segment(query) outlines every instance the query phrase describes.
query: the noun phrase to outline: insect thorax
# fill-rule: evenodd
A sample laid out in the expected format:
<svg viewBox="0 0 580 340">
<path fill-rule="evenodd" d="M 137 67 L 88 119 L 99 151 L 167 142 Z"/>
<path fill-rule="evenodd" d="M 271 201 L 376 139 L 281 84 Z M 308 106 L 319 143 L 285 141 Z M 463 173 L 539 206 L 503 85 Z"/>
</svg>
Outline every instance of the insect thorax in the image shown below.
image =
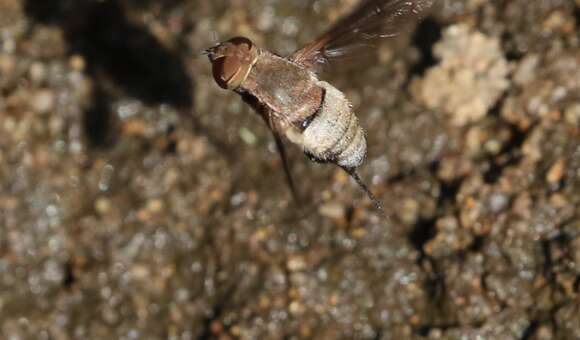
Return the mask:
<svg viewBox="0 0 580 340">
<path fill-rule="evenodd" d="M 240 90 L 250 94 L 266 107 L 288 122 L 298 126 L 319 109 L 322 100 L 323 90 L 317 84 L 317 78 L 313 73 L 297 64 L 266 51 L 261 51 L 260 55 L 246 79 L 242 84 Z"/>
</svg>

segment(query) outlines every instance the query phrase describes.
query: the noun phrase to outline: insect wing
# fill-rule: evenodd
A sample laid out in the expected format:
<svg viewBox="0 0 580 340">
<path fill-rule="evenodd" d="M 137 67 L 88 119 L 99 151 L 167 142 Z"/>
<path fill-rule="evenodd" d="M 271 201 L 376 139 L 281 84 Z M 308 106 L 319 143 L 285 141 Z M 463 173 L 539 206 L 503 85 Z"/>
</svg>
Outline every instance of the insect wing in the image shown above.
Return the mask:
<svg viewBox="0 0 580 340">
<path fill-rule="evenodd" d="M 374 46 L 373 42 L 380 39 L 396 36 L 404 30 L 407 24 L 421 18 L 436 0 L 362 0 L 351 12 L 339 20 L 324 34 L 318 39 L 308 44 L 291 55 L 289 59 L 306 67 L 313 67 L 319 64 L 326 64 L 333 60 L 350 55 L 357 51 Z"/>
</svg>

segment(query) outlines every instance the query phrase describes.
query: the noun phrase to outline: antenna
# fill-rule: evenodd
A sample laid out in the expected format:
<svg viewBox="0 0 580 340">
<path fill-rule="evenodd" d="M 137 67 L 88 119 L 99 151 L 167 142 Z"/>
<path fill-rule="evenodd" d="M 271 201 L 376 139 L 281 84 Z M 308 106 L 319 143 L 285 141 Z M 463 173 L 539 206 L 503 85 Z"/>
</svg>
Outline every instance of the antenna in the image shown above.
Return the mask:
<svg viewBox="0 0 580 340">
<path fill-rule="evenodd" d="M 385 212 L 382 206 L 382 204 L 374 195 L 360 177 L 356 171 L 356 169 L 354 168 L 341 167 L 345 172 L 349 174 L 351 178 L 353 178 L 360 187 L 367 195 L 368 197 L 372 202 L 375 207 L 380 213 L 381 215 L 386 216 Z"/>
</svg>

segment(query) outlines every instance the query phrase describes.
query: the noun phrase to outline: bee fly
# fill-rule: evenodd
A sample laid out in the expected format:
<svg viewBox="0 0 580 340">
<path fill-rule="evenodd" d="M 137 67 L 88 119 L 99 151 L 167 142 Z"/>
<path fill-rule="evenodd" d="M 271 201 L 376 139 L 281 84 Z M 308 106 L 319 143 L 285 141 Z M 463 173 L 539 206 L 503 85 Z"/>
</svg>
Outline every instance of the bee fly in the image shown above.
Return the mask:
<svg viewBox="0 0 580 340">
<path fill-rule="evenodd" d="M 356 169 L 363 163 L 367 148 L 365 133 L 353 111 L 350 103 L 343 93 L 330 84 L 319 79 L 316 72 L 319 68 L 363 48 L 372 47 L 372 41 L 397 35 L 406 23 L 420 18 L 435 0 L 363 0 L 351 12 L 338 21 L 323 35 L 287 57 L 282 57 L 258 47 L 248 38 L 238 37 L 219 43 L 205 51 L 212 65 L 213 77 L 220 87 L 234 91 L 262 117 L 271 129 L 281 158 L 289 186 L 296 201 L 298 197 L 288 164 L 281 136 L 303 148 L 304 153 L 313 161 L 325 163 L 334 163 L 346 171 L 366 193 L 378 209 L 382 210 L 379 202 L 357 174 Z"/>
</svg>

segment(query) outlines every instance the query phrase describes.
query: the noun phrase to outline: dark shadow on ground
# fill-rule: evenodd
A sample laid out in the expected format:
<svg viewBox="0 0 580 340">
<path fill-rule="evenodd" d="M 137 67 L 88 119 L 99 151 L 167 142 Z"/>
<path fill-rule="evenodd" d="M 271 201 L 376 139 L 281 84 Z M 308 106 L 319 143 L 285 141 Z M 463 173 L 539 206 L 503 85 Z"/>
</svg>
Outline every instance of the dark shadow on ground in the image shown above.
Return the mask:
<svg viewBox="0 0 580 340">
<path fill-rule="evenodd" d="M 413 44 L 419 51 L 421 56 L 418 62 L 412 66 L 409 74 L 409 78 L 408 82 L 413 78 L 424 74 L 426 70 L 435 65 L 437 62 L 432 50 L 435 43 L 441 39 L 442 25 L 432 18 L 425 18 L 418 26 L 412 37 Z"/>
<path fill-rule="evenodd" d="M 113 127 L 114 115 L 111 111 L 110 101 L 117 95 L 104 84 L 100 84 L 101 80 L 111 82 L 116 89 L 147 104 L 168 104 L 174 106 L 181 112 L 190 114 L 193 106 L 193 82 L 189 75 L 180 55 L 164 46 L 150 33 L 146 27 L 130 21 L 121 2 L 115 1 L 41 0 L 26 0 L 25 9 L 28 16 L 42 24 L 58 26 L 63 30 L 70 53 L 83 56 L 86 61 L 86 71 L 93 79 L 98 90 L 94 92 L 93 107 L 88 108 L 83 119 L 87 138 L 92 146 L 106 146 L 111 139 L 111 131 Z"/>
</svg>

